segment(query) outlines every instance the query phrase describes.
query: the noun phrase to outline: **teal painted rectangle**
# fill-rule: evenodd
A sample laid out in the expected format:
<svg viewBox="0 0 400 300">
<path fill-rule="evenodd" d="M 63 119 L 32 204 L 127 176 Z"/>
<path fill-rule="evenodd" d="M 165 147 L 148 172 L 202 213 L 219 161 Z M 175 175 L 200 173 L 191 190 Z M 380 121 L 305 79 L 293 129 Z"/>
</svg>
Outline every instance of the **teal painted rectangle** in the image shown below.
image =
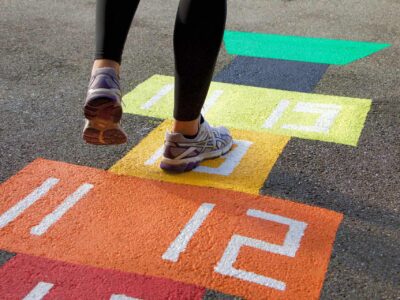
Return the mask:
<svg viewBox="0 0 400 300">
<path fill-rule="evenodd" d="M 389 44 L 367 42 L 340 40 L 307 37 L 289 36 L 270 34 L 232 31 L 225 31 L 224 38 L 225 46 L 228 53 L 232 55 L 236 55 L 287 60 L 328 64 L 345 65 L 379 51 L 392 45 Z"/>
</svg>

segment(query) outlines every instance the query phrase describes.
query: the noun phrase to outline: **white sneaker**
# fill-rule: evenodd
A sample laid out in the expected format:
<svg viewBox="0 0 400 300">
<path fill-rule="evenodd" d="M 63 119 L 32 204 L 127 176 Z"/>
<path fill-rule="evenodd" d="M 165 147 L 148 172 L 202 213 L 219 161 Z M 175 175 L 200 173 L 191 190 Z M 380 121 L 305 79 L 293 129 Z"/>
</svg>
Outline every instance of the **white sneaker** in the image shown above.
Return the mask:
<svg viewBox="0 0 400 300">
<path fill-rule="evenodd" d="M 186 137 L 180 133 L 173 133 L 167 132 L 165 140 L 163 157 L 160 166 L 161 169 L 171 172 L 182 172 L 189 171 L 198 166 L 201 161 L 221 156 L 229 152 L 232 147 L 232 138 L 230 132 L 224 127 L 212 127 L 205 120 L 200 126 L 199 131 L 196 137 L 192 139 Z"/>
</svg>

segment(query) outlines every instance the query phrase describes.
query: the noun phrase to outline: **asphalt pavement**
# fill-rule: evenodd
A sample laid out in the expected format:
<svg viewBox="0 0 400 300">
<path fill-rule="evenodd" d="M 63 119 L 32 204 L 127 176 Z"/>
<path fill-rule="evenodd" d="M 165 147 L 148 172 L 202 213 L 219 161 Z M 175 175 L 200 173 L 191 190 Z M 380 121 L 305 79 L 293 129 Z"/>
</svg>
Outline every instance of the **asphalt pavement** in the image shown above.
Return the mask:
<svg viewBox="0 0 400 300">
<path fill-rule="evenodd" d="M 344 219 L 339 228 L 320 299 L 400 299 L 400 178 L 400 2 L 396 0 L 289 1 L 229 0 L 227 29 L 239 31 L 273 33 L 277 34 L 389 43 L 391 47 L 345 66 L 329 66 L 312 92 L 320 94 L 372 99 L 372 105 L 357 147 L 297 138 L 292 138 L 283 151 L 261 190 L 262 194 L 329 209 L 344 214 Z M 80 136 L 83 125 L 82 107 L 90 74 L 94 48 L 94 23 L 95 1 L 4 0 L 0 2 L 0 182 L 4 182 L 38 157 L 107 170 L 161 123 L 161 119 L 129 114 L 124 114 L 123 125 L 129 137 L 128 143 L 122 146 L 98 147 L 85 144 Z M 174 75 L 172 40 L 174 20 L 178 1 L 143 0 L 139 7 L 125 47 L 121 76 L 123 92 L 127 93 L 154 74 Z M 234 59 L 223 47 L 216 66 L 217 74 Z M 0 255 L 0 265 L 14 255 L 2 251 Z M 224 298 L 210 291 L 207 298 Z"/>
</svg>

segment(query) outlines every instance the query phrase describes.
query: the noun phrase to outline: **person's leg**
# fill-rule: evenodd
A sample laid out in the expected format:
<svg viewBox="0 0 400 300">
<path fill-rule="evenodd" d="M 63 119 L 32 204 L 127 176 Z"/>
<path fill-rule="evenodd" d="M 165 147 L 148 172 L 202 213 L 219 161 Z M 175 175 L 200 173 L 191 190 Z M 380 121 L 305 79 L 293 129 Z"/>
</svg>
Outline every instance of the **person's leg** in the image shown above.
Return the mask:
<svg viewBox="0 0 400 300">
<path fill-rule="evenodd" d="M 175 71 L 175 87 L 174 122 L 172 133 L 166 133 L 164 153 L 160 166 L 164 170 L 177 172 L 188 171 L 196 167 L 202 160 L 221 156 L 230 150 L 232 146 L 232 139 L 228 130 L 223 127 L 212 127 L 200 116 L 201 110 L 208 92 L 222 40 L 226 18 L 226 0 L 180 0 L 176 21 L 174 35 Z"/>
<path fill-rule="evenodd" d="M 175 24 L 174 37 L 175 71 L 175 94 L 174 117 L 175 121 L 173 130 L 188 135 L 194 135 L 197 133 L 200 114 L 203 105 L 207 95 L 223 36 L 225 26 L 227 5 L 226 0 L 180 0 Z"/>
<path fill-rule="evenodd" d="M 119 82 L 119 76 L 122 53 L 131 23 L 140 0 L 121 1 L 105 0 L 97 0 L 96 11 L 96 46 L 95 59 L 92 69 L 92 74 L 89 85 L 88 92 L 84 109 L 84 113 L 87 120 L 83 135 L 85 141 L 92 144 L 120 144 L 126 142 L 127 137 L 119 123 L 122 116 L 121 97 L 121 92 Z"/>
<path fill-rule="evenodd" d="M 119 1 L 107 0 L 97 0 L 96 9 L 96 47 L 94 69 L 98 67 L 112 67 L 119 71 L 123 50 L 129 30 L 140 0 Z"/>
</svg>

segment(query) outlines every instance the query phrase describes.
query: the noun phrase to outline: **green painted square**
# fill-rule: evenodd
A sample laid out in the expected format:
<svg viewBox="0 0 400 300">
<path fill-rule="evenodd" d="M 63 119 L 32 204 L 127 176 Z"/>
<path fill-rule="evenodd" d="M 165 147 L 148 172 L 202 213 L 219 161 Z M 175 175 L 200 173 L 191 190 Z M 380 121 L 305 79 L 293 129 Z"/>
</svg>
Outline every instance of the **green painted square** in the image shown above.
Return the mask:
<svg viewBox="0 0 400 300">
<path fill-rule="evenodd" d="M 286 91 L 215 82 L 212 82 L 206 102 L 207 111 L 203 113 L 212 125 L 222 125 L 233 128 L 239 129 L 274 133 L 280 135 L 292 136 L 301 138 L 324 141 L 356 146 L 371 104 L 372 100 Z M 175 78 L 169 76 L 155 75 L 124 96 L 125 112 L 130 113 L 166 119 L 172 118 L 173 102 L 173 91 L 171 87 Z M 160 94 L 160 90 L 165 92 Z"/>
<path fill-rule="evenodd" d="M 256 57 L 288 60 L 328 64 L 345 65 L 370 55 L 390 46 L 390 44 L 344 40 L 340 40 L 294 36 L 288 36 L 273 34 L 256 33 L 248 32 L 225 31 L 224 37 L 224 41 L 227 52 L 232 55 L 236 55 Z"/>
</svg>

